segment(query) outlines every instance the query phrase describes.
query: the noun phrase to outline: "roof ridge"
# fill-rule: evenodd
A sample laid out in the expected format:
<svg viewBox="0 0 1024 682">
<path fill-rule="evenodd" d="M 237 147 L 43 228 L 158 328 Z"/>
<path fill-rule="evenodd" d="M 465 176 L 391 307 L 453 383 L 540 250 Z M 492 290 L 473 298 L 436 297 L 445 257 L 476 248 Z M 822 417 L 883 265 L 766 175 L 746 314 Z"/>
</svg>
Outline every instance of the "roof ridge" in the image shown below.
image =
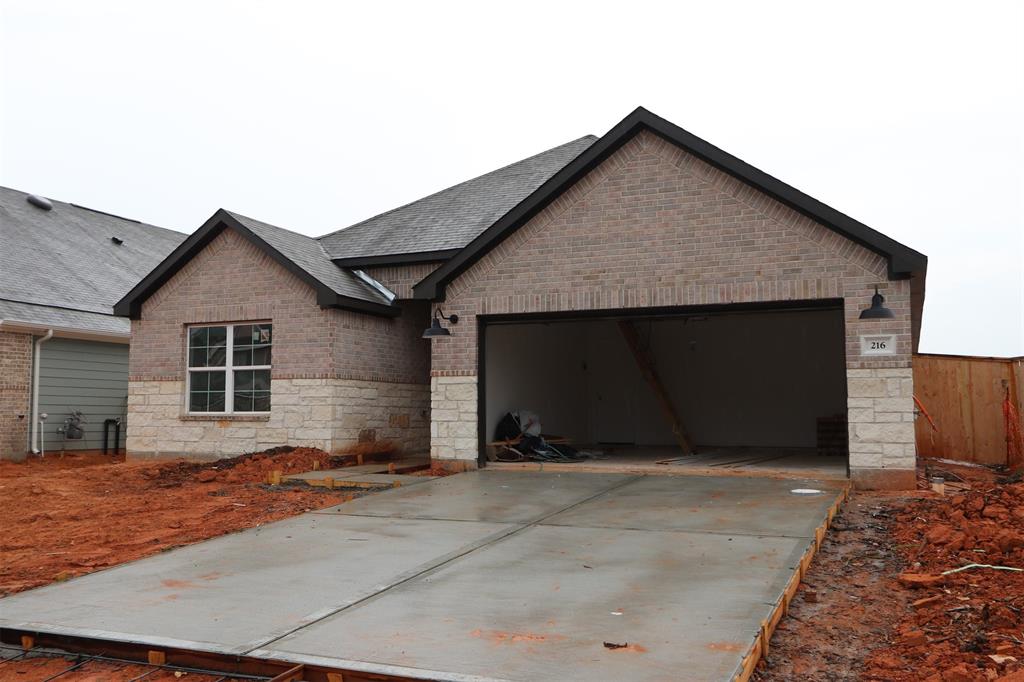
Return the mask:
<svg viewBox="0 0 1024 682">
<path fill-rule="evenodd" d="M 414 199 L 396 207 L 368 217 L 355 223 L 320 236 L 314 239 L 319 241 L 339 233 L 359 226 L 435 196 L 508 169 L 554 151 L 586 139 L 598 140 L 597 136 L 588 134 L 562 144 L 555 146 L 506 165 L 455 184 L 421 197 Z"/>
</svg>

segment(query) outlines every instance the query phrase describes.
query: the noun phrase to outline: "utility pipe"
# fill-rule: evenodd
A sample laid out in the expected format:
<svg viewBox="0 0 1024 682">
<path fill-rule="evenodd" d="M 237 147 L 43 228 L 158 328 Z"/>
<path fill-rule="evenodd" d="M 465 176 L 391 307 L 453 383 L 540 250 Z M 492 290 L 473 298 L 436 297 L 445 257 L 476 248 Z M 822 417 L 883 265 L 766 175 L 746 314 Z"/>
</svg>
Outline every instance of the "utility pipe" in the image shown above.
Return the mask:
<svg viewBox="0 0 1024 682">
<path fill-rule="evenodd" d="M 38 441 L 39 421 L 38 405 L 39 397 L 39 384 L 41 349 L 41 345 L 53 337 L 54 330 L 52 328 L 47 330 L 45 335 L 36 339 L 34 343 L 33 368 L 33 372 L 31 392 L 31 411 L 32 415 L 31 432 L 31 450 L 33 454 L 40 454 L 40 450 L 37 446 Z"/>
</svg>

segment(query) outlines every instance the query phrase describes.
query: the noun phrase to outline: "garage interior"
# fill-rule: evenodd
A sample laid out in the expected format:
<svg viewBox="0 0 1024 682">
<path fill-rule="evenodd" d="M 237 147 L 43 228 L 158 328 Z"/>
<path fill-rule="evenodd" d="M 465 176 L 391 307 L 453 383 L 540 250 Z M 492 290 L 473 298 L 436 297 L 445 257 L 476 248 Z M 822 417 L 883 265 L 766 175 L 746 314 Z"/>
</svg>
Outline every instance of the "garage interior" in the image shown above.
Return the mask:
<svg viewBox="0 0 1024 682">
<path fill-rule="evenodd" d="M 770 309 L 692 309 L 677 313 L 624 311 L 599 317 L 553 318 L 485 318 L 482 337 L 481 448 L 488 465 L 500 468 L 553 468 L 553 462 L 524 461 L 502 444 L 496 431 L 500 420 L 511 411 L 525 410 L 537 414 L 547 441 L 567 444 L 587 457 L 583 462 L 560 463 L 561 468 L 668 472 L 698 469 L 717 471 L 758 469 L 842 478 L 848 471 L 844 319 L 840 302 L 816 302 L 812 305 Z"/>
</svg>

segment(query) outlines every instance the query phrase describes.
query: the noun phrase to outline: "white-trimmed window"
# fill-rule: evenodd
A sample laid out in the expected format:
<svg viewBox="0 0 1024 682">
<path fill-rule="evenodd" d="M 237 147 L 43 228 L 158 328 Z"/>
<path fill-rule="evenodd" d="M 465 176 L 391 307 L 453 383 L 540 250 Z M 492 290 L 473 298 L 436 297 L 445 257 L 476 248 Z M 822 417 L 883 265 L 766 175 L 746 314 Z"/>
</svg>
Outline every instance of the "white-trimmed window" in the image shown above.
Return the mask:
<svg viewBox="0 0 1024 682">
<path fill-rule="evenodd" d="M 272 325 L 268 323 L 233 324 L 190 326 L 188 332 L 187 409 L 190 414 L 240 414 L 266 413 L 270 411 L 270 388 L 272 337 Z"/>
</svg>

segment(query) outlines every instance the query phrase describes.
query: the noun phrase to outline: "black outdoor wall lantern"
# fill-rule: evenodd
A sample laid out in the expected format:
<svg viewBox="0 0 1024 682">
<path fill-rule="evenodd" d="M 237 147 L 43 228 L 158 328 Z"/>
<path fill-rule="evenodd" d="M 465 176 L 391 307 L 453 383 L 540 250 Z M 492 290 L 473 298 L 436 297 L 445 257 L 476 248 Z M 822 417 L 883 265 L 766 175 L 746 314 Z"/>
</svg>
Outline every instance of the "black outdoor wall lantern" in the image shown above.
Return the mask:
<svg viewBox="0 0 1024 682">
<path fill-rule="evenodd" d="M 423 332 L 422 337 L 428 339 L 438 337 L 445 337 L 451 334 L 450 330 L 442 326 L 441 320 L 443 319 L 448 321 L 453 325 L 458 323 L 459 317 L 456 313 L 449 316 L 445 316 L 440 308 L 435 309 L 433 320 L 430 327 Z"/>
<path fill-rule="evenodd" d="M 871 306 L 860 313 L 859 319 L 887 319 L 894 318 L 894 314 L 892 310 L 884 306 L 885 298 L 880 294 L 876 284 L 875 293 L 872 297 L 871 302 Z"/>
</svg>

